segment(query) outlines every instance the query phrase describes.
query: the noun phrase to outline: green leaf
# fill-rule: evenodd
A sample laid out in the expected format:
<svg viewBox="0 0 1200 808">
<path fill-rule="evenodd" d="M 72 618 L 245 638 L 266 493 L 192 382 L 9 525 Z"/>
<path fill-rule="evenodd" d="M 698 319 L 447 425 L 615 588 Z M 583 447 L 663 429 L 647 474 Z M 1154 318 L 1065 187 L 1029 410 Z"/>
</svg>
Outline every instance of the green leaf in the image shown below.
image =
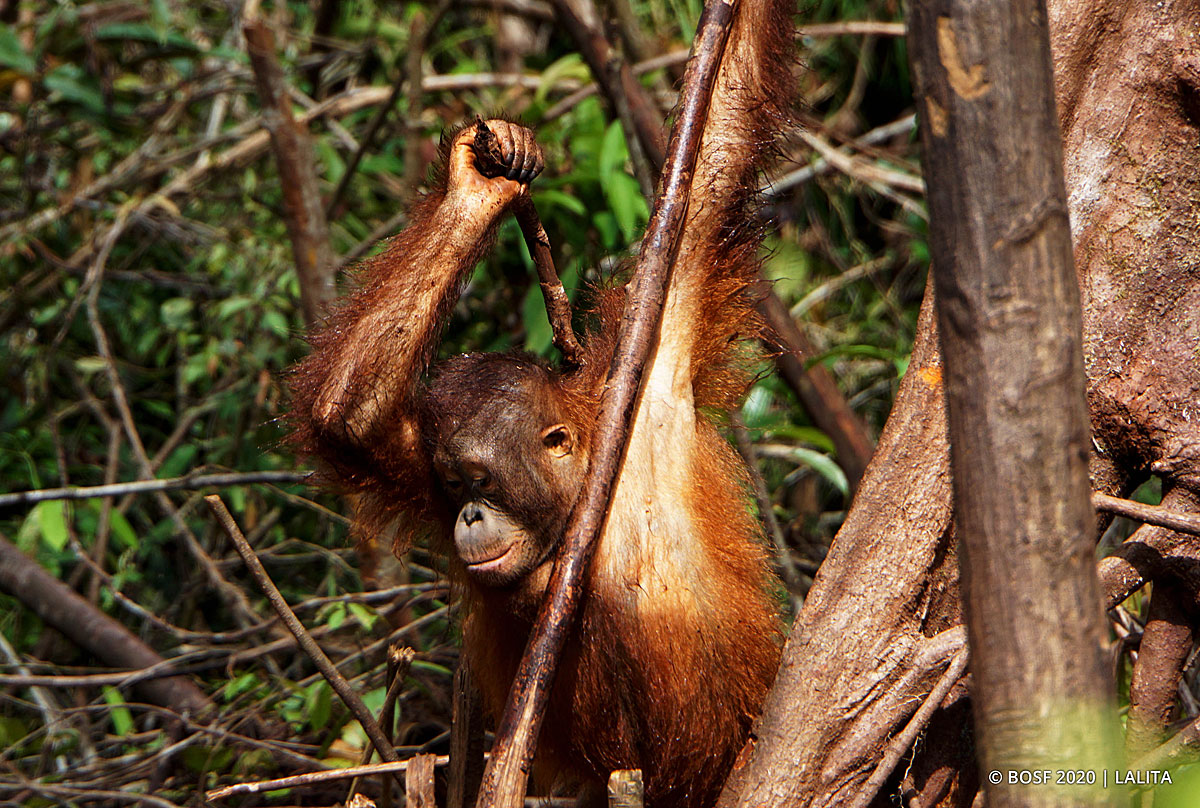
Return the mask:
<svg viewBox="0 0 1200 808">
<path fill-rule="evenodd" d="M 87 356 L 77 358 L 74 363 L 77 370 L 85 374 L 90 374 L 99 372 L 103 372 L 106 368 L 107 364 L 103 358 L 98 356 Z"/>
<path fill-rule="evenodd" d="M 198 447 L 192 443 L 185 443 L 172 452 L 161 466 L 159 473 L 159 478 L 171 478 L 180 476 L 190 471 L 198 453 Z"/>
<path fill-rule="evenodd" d="M 231 702 L 241 695 L 252 690 L 260 685 L 261 681 L 257 674 L 252 672 L 249 672 L 237 677 L 225 685 L 222 689 L 222 697 L 226 703 Z"/>
<path fill-rule="evenodd" d="M 177 330 L 183 330 L 191 326 L 191 314 L 194 308 L 194 304 L 192 300 L 182 297 L 175 297 L 164 301 L 160 307 L 160 316 L 167 327 Z"/>
<path fill-rule="evenodd" d="M 313 684 L 306 695 L 306 710 L 309 724 L 312 729 L 319 730 L 323 728 L 328 724 L 332 711 L 331 688 L 326 681 L 322 680 Z"/>
<path fill-rule="evenodd" d="M 282 313 L 276 310 L 269 310 L 263 313 L 262 321 L 262 325 L 272 331 L 278 336 L 287 338 L 290 334 L 290 330 L 287 320 Z"/>
<path fill-rule="evenodd" d="M 846 477 L 842 470 L 829 456 L 819 452 L 801 447 L 790 447 L 790 455 L 795 461 L 812 469 L 828 481 L 843 494 L 848 494 L 849 489 Z"/>
<path fill-rule="evenodd" d="M 573 52 L 552 63 L 543 70 L 541 76 L 541 81 L 535 94 L 535 104 L 544 102 L 548 93 L 559 80 L 565 78 L 575 78 L 585 82 L 591 74 L 583 62 L 582 57 L 578 52 Z"/>
<path fill-rule="evenodd" d="M 339 602 L 332 605 L 324 616 L 324 623 L 332 630 L 336 630 L 341 627 L 345 620 L 347 615 L 345 603 Z"/>
<path fill-rule="evenodd" d="M 358 621 L 362 625 L 368 630 L 372 629 L 378 619 L 378 615 L 371 609 L 363 604 L 354 602 L 347 603 L 348 610 Z"/>
<path fill-rule="evenodd" d="M 522 307 L 522 320 L 526 330 L 525 345 L 525 350 L 538 355 L 543 355 L 550 349 L 553 339 L 552 330 L 546 313 L 540 285 L 531 284 L 525 295 Z"/>
<path fill-rule="evenodd" d="M 61 551 L 66 547 L 68 540 L 68 532 L 66 518 L 64 511 L 65 503 L 61 501 L 45 501 L 38 503 L 35 507 L 39 531 L 44 542 L 54 550 Z"/>
<path fill-rule="evenodd" d="M 606 193 L 609 203 L 626 243 L 635 241 L 649 217 L 649 210 L 638 184 L 633 177 L 623 173 L 612 175 L 607 184 Z"/>
<path fill-rule="evenodd" d="M 110 530 L 113 537 L 122 549 L 131 549 L 137 546 L 138 542 L 137 535 L 125 515 L 118 510 L 114 508 L 109 511 Z"/>
<path fill-rule="evenodd" d="M 43 80 L 44 86 L 59 98 L 50 100 L 63 100 L 76 103 L 95 113 L 100 114 L 106 111 L 103 96 L 95 80 L 88 76 L 77 64 L 63 64 L 46 74 Z"/>
<path fill-rule="evenodd" d="M 225 320 L 255 304 L 255 299 L 249 296 L 235 296 L 226 299 L 217 304 L 215 313 L 218 320 Z"/>
<path fill-rule="evenodd" d="M 533 198 L 544 218 L 547 210 L 556 207 L 562 208 L 581 217 L 586 216 L 587 209 L 583 202 L 575 196 L 558 190 L 548 189 L 533 194 Z"/>
<path fill-rule="evenodd" d="M 121 736 L 127 736 L 133 731 L 134 725 L 132 716 L 121 693 L 114 687 L 105 685 L 102 689 L 104 701 L 111 706 L 109 713 L 113 726 L 114 734 Z"/>
<path fill-rule="evenodd" d="M 0 24 L 0 66 L 6 66 L 27 75 L 31 75 L 36 72 L 36 63 L 32 56 L 24 50 L 14 28 L 8 24 Z"/>
<path fill-rule="evenodd" d="M 601 145 L 598 161 L 599 165 L 599 178 L 603 187 L 610 177 L 621 170 L 629 156 L 624 137 L 619 121 L 614 121 L 606 128 Z"/>
</svg>

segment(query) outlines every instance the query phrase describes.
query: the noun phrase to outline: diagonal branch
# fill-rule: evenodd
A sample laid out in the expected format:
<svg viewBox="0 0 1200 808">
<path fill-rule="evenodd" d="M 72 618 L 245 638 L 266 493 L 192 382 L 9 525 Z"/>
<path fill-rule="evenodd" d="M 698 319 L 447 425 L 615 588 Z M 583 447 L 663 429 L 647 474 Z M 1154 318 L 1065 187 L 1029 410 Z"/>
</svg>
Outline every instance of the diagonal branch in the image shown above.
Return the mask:
<svg viewBox="0 0 1200 808">
<path fill-rule="evenodd" d="M 596 447 L 581 497 L 574 511 L 544 601 L 519 668 L 484 777 L 478 805 L 517 808 L 523 804 L 528 773 L 558 660 L 582 593 L 583 583 L 605 515 L 631 422 L 637 391 L 660 323 L 663 304 L 689 200 L 694 167 L 714 83 L 733 18 L 733 0 L 710 0 L 701 19 L 683 87 L 680 111 L 672 130 L 660 193 L 646 233 L 618 335 L 618 341 L 598 415 Z"/>
</svg>

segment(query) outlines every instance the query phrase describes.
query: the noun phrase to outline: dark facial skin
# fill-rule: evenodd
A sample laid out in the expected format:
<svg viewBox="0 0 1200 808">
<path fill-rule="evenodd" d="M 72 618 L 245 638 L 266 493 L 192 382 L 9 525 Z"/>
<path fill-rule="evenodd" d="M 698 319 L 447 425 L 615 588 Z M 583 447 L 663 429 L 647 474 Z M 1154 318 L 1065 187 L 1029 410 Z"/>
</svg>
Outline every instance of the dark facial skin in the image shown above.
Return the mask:
<svg viewBox="0 0 1200 808">
<path fill-rule="evenodd" d="M 549 373 L 534 361 L 515 356 L 458 357 L 442 369 L 430 392 L 430 405 L 436 424 L 433 461 L 445 497 L 457 511 L 453 531 L 455 548 L 470 575 L 480 584 L 495 587 L 512 587 L 548 560 L 559 542 L 586 467 L 576 430 L 564 420 Z M 470 379 L 475 381 L 470 390 L 460 385 Z"/>
</svg>

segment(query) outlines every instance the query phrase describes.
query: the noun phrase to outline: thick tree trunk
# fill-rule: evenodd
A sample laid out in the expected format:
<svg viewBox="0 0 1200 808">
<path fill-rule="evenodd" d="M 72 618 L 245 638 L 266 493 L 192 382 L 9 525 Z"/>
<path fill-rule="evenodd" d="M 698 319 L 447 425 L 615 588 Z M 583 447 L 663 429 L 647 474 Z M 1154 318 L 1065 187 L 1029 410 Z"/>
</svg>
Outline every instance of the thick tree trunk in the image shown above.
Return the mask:
<svg viewBox="0 0 1200 808">
<path fill-rule="evenodd" d="M 1180 484 L 1171 493 L 1180 508 L 1196 501 L 1183 487 L 1198 489 L 1200 371 L 1195 352 L 1200 340 L 1200 161 L 1200 61 L 1195 32 L 1200 29 L 1200 4 L 1190 0 L 1127 3 L 1122 0 L 1051 0 L 1049 19 L 1077 276 L 1082 293 L 1084 358 L 1093 435 L 1091 470 L 1094 489 L 1110 494 L 1124 494 L 1151 469 Z M 958 620 L 948 458 L 935 319 L 924 311 L 909 369 L 872 465 L 791 634 L 777 683 L 756 730 L 758 740 L 726 787 L 722 805 L 831 805 L 852 794 L 869 775 L 889 735 L 898 730 L 905 713 L 885 707 L 896 702 L 895 682 L 917 682 L 917 701 L 938 676 L 921 674 L 912 644 Z M 1144 528 L 1138 532 L 1144 552 L 1135 547 L 1102 564 L 1110 601 L 1119 601 L 1150 578 L 1194 569 L 1187 545 L 1168 530 Z M 974 793 L 972 771 L 946 778 L 970 753 L 969 728 L 964 726 L 953 745 L 924 744 L 910 770 L 917 793 L 949 796 L 945 804 L 970 806 Z M 962 702 L 934 717 L 940 734 L 950 733 Z M 1190 598 L 1200 589 L 1200 578 L 1193 575 L 1182 587 Z M 962 753 L 957 762 L 944 755 L 948 745 Z M 878 804 L 895 795 L 895 782 Z"/>
<path fill-rule="evenodd" d="M 975 725 L 989 806 L 1102 804 L 1122 796 L 1115 790 L 1062 789 L 1054 783 L 1021 783 L 1019 774 L 1044 769 L 1099 771 L 1116 760 L 1116 719 L 1102 649 L 1105 631 L 1094 561 L 1094 520 L 1088 475 L 1089 428 L 1082 354 L 1082 321 L 1073 265 L 1044 0 L 967 4 L 944 0 L 921 0 L 910 5 L 910 56 L 917 90 L 930 216 L 931 247 L 944 363 L 960 567 L 971 655 Z"/>
</svg>

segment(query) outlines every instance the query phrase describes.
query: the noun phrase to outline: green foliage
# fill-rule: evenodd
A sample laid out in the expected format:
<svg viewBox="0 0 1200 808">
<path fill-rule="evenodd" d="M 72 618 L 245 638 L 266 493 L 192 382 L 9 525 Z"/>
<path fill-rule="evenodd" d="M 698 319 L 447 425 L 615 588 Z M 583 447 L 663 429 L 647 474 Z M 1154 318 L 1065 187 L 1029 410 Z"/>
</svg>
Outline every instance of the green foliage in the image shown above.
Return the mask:
<svg viewBox="0 0 1200 808">
<path fill-rule="evenodd" d="M 286 369 L 304 354 L 303 324 L 277 169 L 267 149 L 218 170 L 199 171 L 259 130 L 259 103 L 230 7 L 220 3 L 177 4 L 156 0 L 145 5 L 37 4 L 32 26 L 0 25 L 0 357 L 6 395 L 0 398 L 0 491 L 173 477 L 199 472 L 289 470 L 298 465 L 286 438 Z M 85 553 L 105 572 L 95 586 L 96 604 L 168 657 L 184 657 L 232 727 L 247 716 L 285 723 L 313 757 L 353 756 L 363 745 L 362 732 L 299 652 L 253 653 L 278 638 L 277 627 L 236 635 L 248 622 L 220 597 L 189 547 L 189 533 L 231 585 L 248 593 L 260 617 L 270 613 L 193 491 L 44 504 L 0 511 L 0 533 L 86 596 L 94 576 Z M 425 75 L 462 79 L 460 90 L 425 92 L 412 110 L 404 93 L 366 152 L 330 222 L 332 249 L 344 256 L 404 206 L 404 177 L 424 178 L 442 129 L 502 109 L 535 127 L 549 166 L 532 191 L 564 282 L 579 309 L 638 241 L 649 217 L 623 129 L 595 95 L 549 118 L 546 113 L 591 77 L 584 61 L 558 34 L 519 56 L 536 85 L 525 89 L 480 79 L 501 62 L 491 17 L 455 3 L 421 58 Z M 777 224 L 764 270 L 789 306 L 827 283 L 832 291 L 803 314 L 804 327 L 853 405 L 877 430 L 882 424 L 909 352 L 928 255 L 923 222 L 911 210 L 843 175 L 832 172 L 764 201 Z M 391 86 L 404 67 L 418 13 L 428 18 L 430 4 L 343 0 L 331 30 L 314 37 L 315 3 L 263 4 L 287 79 L 301 95 L 321 102 L 354 88 Z M 221 491 L 289 603 L 361 590 L 366 582 L 347 538 L 343 502 L 302 485 L 252 485 Z M 763 473 L 791 534 L 826 543 L 844 504 L 845 483 L 828 437 L 811 423 L 788 387 L 765 367 L 742 411 L 753 438 L 788 449 L 763 459 Z M 802 40 L 804 118 L 838 127 L 828 137 L 857 136 L 911 111 L 903 41 L 885 37 L 837 36 Z M 441 352 L 522 349 L 553 359 L 552 334 L 519 228 L 508 221 L 454 311 Z M 405 684 L 419 721 L 443 721 L 456 650 L 445 613 L 402 638 L 420 652 Z M 300 610 L 302 619 L 345 657 L 388 636 L 399 609 L 387 604 L 333 601 Z M 192 778 L 177 796 L 180 804 L 232 773 L 269 769 L 270 754 L 207 738 L 178 752 Z M 79 690 L 93 723 L 121 739 L 121 749 L 148 749 L 143 734 L 163 725 L 128 689 Z M 352 153 L 343 132 L 361 142 L 375 107 L 315 119 L 310 128 L 322 192 L 328 196 L 347 170 Z M 53 639 L 29 610 L 0 595 L 0 630 L 18 653 L 75 669 L 99 662 Z M 631 5 L 654 55 L 685 48 L 701 12 L 701 0 L 635 0 Z M 42 716 L 29 702 L 9 701 L 0 710 L 0 751 L 31 776 L 45 754 Z M 805 5 L 803 22 L 899 18 L 891 0 L 815 0 Z M 381 650 L 344 666 L 374 711 L 383 704 Z M 889 166 L 912 170 L 913 145 L 902 137 L 877 146 Z M 435 579 L 440 560 L 422 555 L 412 577 L 420 584 Z M 649 89 L 669 92 L 673 76 L 660 68 L 641 77 Z M 423 596 L 402 613 L 415 620 L 445 604 Z M 789 141 L 783 171 L 814 158 Z M 842 284 L 844 272 L 882 258 L 879 270 Z M 172 180 L 197 169 L 183 190 L 163 196 Z M 796 505 L 806 485 L 818 492 L 812 505 Z M 415 143 L 420 166 L 406 164 Z"/>
</svg>

